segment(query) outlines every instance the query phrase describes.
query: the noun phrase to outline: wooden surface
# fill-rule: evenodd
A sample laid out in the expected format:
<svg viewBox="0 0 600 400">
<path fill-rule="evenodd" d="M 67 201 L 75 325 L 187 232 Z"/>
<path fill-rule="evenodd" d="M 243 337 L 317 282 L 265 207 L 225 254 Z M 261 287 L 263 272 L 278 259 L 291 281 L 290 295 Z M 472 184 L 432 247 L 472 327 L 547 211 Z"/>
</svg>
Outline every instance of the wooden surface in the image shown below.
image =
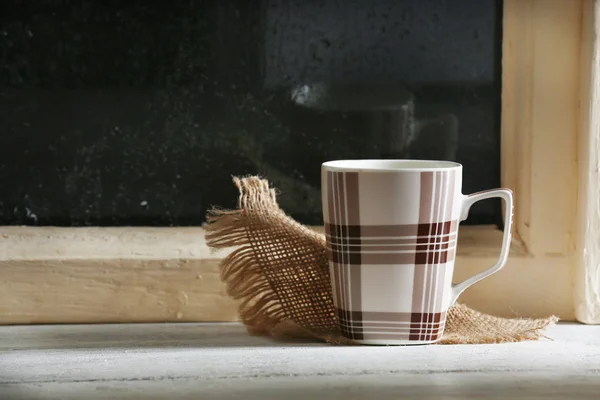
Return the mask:
<svg viewBox="0 0 600 400">
<path fill-rule="evenodd" d="M 512 282 L 529 293 L 518 295 L 521 301 L 528 301 L 528 310 L 555 309 L 569 319 L 575 318 L 575 308 L 587 307 L 587 302 L 598 303 L 598 298 L 578 296 L 573 280 L 579 261 L 585 250 L 583 243 L 593 238 L 579 235 L 579 220 L 588 220 L 587 210 L 582 215 L 581 204 L 585 202 L 580 169 L 587 158 L 588 148 L 580 141 L 588 135 L 597 134 L 597 130 L 586 130 L 582 122 L 581 110 L 588 105 L 590 98 L 584 73 L 586 66 L 591 66 L 591 53 L 584 49 L 586 38 L 594 36 L 592 24 L 585 23 L 594 1 L 586 0 L 504 0 L 502 80 L 502 184 L 515 191 L 515 238 L 521 241 L 529 257 L 512 262 L 501 277 Z M 487 295 L 483 289 L 491 290 L 490 295 L 499 301 L 499 293 L 489 286 L 493 281 L 489 280 L 465 294 L 466 300 L 478 305 Z M 522 282 L 530 282 L 528 290 Z"/>
<path fill-rule="evenodd" d="M 230 250 L 215 251 L 207 247 L 204 228 L 180 227 L 173 228 L 127 227 L 118 228 L 106 227 L 80 228 L 48 227 L 20 227 L 0 226 L 0 262 L 14 261 L 87 260 L 125 259 L 146 260 L 170 260 L 177 259 L 218 260 L 229 254 Z M 499 253 L 503 233 L 492 225 L 487 226 L 461 226 L 458 241 L 457 256 L 494 256 Z M 526 251 L 519 242 L 513 241 L 511 248 L 511 256 L 523 256 Z M 311 227 L 315 231 L 323 233 L 323 227 Z"/>
<path fill-rule="evenodd" d="M 217 260 L 180 259 L 165 260 L 107 259 L 82 259 L 78 260 L 45 260 L 0 262 L 0 324 L 115 322 L 214 321 L 237 321 L 237 306 L 226 294 L 219 276 Z"/>
<path fill-rule="evenodd" d="M 0 235 L 0 324 L 114 322 L 215 321 L 237 321 L 237 306 L 226 294 L 219 275 L 218 261 L 225 253 L 214 253 L 206 246 L 203 229 L 196 228 L 41 228 L 1 227 Z"/>
<path fill-rule="evenodd" d="M 502 185 L 515 191 L 515 236 L 520 238 L 530 254 L 535 257 L 562 256 L 567 264 L 574 249 L 577 201 L 578 132 L 581 116 L 580 105 L 587 100 L 582 98 L 580 75 L 582 59 L 581 44 L 583 29 L 583 16 L 588 0 L 504 0 L 502 80 L 502 165 L 501 169 Z"/>
<path fill-rule="evenodd" d="M 582 101 L 581 114 L 581 127 L 579 131 L 579 203 L 577 219 L 579 225 L 577 233 L 577 256 L 576 260 L 574 298 L 576 316 L 579 321 L 596 324 L 600 323 L 600 140 L 600 42 L 597 36 L 600 31 L 600 1 L 590 2 L 583 20 L 582 55 L 581 76 L 582 98 L 590 101 Z"/>
<path fill-rule="evenodd" d="M 191 227 L 168 228 L 164 227 L 89 227 L 66 228 L 62 227 L 36 227 L 0 226 L 0 261 L 19 260 L 75 260 L 122 259 L 150 260 L 195 259 L 220 259 L 229 252 L 211 250 L 206 243 L 204 229 Z"/>
<path fill-rule="evenodd" d="M 227 252 L 212 253 L 206 245 L 202 228 L 41 228 L 1 227 L 0 233 L 0 324 L 57 323 L 237 321 L 237 304 L 228 297 L 220 280 L 218 268 L 219 261 Z M 528 259 L 520 243 L 515 241 L 511 250 L 511 261 L 504 271 L 472 287 L 460 298 L 463 302 L 499 316 L 513 316 L 515 312 L 521 315 L 544 316 L 554 313 L 568 320 L 571 315 L 569 298 L 550 292 L 540 297 L 538 292 L 530 291 L 530 282 L 519 278 Z M 462 227 L 460 231 L 455 280 L 461 280 L 492 264 L 499 253 L 502 233 L 491 227 Z M 549 262 L 535 272 L 544 284 L 553 285 L 555 279 L 564 280 L 562 264 Z"/>
<path fill-rule="evenodd" d="M 140 324 L 134 325 L 26 326 L 0 327 L 0 398 L 5 399 L 235 399 L 363 399 L 367 398 L 388 399 L 408 398 L 413 399 L 597 399 L 600 388 L 600 327 L 565 324 L 551 328 L 547 333 L 554 341 L 547 340 L 512 344 L 396 347 L 340 347 L 314 343 L 278 343 L 262 337 L 250 337 L 238 324 Z"/>
</svg>

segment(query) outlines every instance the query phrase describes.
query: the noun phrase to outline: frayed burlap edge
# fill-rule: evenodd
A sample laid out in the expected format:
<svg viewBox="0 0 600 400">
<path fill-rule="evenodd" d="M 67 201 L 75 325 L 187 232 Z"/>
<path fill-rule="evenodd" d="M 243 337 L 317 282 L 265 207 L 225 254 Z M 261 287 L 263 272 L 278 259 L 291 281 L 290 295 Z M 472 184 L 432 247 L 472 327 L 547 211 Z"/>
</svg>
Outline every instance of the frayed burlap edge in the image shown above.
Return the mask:
<svg viewBox="0 0 600 400">
<path fill-rule="evenodd" d="M 211 209 L 208 216 L 207 237 L 208 246 L 215 249 L 235 248 L 220 264 L 220 273 L 229 295 L 239 302 L 239 316 L 251 335 L 265 335 L 281 340 L 320 340 L 333 344 L 346 345 L 355 344 L 350 340 L 342 337 L 336 327 L 335 317 L 324 316 L 333 320 L 330 328 L 317 330 L 302 326 L 289 317 L 277 291 L 272 285 L 264 271 L 269 261 L 258 257 L 257 250 L 253 245 L 258 230 L 269 230 L 274 223 L 301 239 L 302 245 L 315 252 L 320 264 L 326 259 L 324 236 L 300 224 L 285 214 L 278 206 L 275 189 L 270 188 L 268 180 L 252 176 L 243 178 L 233 177 L 234 182 L 239 190 L 238 210 Z M 501 318 L 481 313 L 462 304 L 456 304 L 449 310 L 444 334 L 437 344 L 472 344 L 518 342 L 546 338 L 542 331 L 558 322 L 556 315 L 541 319 Z M 328 275 L 327 265 L 321 265 L 320 270 Z"/>
<path fill-rule="evenodd" d="M 239 308 L 240 318 L 247 328 L 250 334 L 257 335 L 265 334 L 271 335 L 270 330 L 285 319 L 286 315 L 275 292 L 271 287 L 267 277 L 263 274 L 252 245 L 252 240 L 247 221 L 253 214 L 268 213 L 274 209 L 278 209 L 275 190 L 269 188 L 268 182 L 255 178 L 240 179 L 235 176 L 234 181 L 240 192 L 237 210 L 224 210 L 215 208 L 209 212 L 206 238 L 209 247 L 216 249 L 235 248 L 220 264 L 220 271 L 221 279 L 225 282 L 228 294 L 234 299 L 240 301 Z"/>
</svg>

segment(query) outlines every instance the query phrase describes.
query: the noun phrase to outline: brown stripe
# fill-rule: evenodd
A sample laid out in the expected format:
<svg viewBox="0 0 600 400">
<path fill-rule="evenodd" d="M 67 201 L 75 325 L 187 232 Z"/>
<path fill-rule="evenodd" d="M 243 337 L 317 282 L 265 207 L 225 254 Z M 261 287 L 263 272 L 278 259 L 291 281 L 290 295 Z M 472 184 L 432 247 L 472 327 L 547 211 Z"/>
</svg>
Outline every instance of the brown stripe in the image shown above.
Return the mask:
<svg viewBox="0 0 600 400">
<path fill-rule="evenodd" d="M 434 251 L 430 253 L 431 255 L 430 266 L 430 274 L 428 286 L 428 301 L 426 311 L 430 313 L 434 312 L 434 301 L 438 294 L 438 289 L 437 280 L 439 265 L 443 258 L 442 247 L 436 244 L 434 247 Z M 436 199 L 435 222 L 441 222 L 445 220 L 446 200 L 448 177 L 446 171 L 439 171 L 437 180 L 439 184 Z M 443 234 L 443 224 L 437 224 L 434 233 L 437 236 Z M 426 322 L 430 324 L 433 320 L 433 314 L 429 314 L 426 318 Z M 426 333 L 425 340 L 430 340 L 431 335 Z"/>
<path fill-rule="evenodd" d="M 340 324 L 345 326 L 348 329 L 358 329 L 361 327 L 372 330 L 377 329 L 394 329 L 398 330 L 415 328 L 419 328 L 423 330 L 432 330 L 440 328 L 446 321 L 435 321 L 436 316 L 432 315 L 427 317 L 431 319 L 429 323 L 407 322 L 405 324 L 381 323 L 371 323 L 363 321 L 359 323 L 352 322 L 346 321 L 340 321 Z"/>
<path fill-rule="evenodd" d="M 400 239 L 415 240 L 414 238 L 402 238 L 407 236 L 412 237 L 426 237 L 430 236 L 430 232 L 440 230 L 440 234 L 446 234 L 455 233 L 458 226 L 458 221 L 445 221 L 443 222 L 417 224 L 395 225 L 340 225 L 331 223 L 325 228 L 326 232 L 330 232 L 335 236 L 341 236 L 346 235 L 352 238 L 360 238 L 367 239 L 371 237 L 391 237 L 396 240 Z"/>
<path fill-rule="evenodd" d="M 444 223 L 446 217 L 445 210 L 446 212 L 447 192 L 447 186 L 448 180 L 446 171 L 440 171 L 440 193 L 438 207 L 438 211 L 437 220 L 438 224 L 435 231 L 435 236 L 441 236 L 446 232 L 443 232 L 444 228 L 445 228 Z M 434 240 L 436 246 L 434 246 L 437 251 L 441 249 L 440 245 L 441 241 Z M 438 259 L 434 257 L 432 263 L 439 263 Z M 450 226 L 449 222 L 447 229 L 449 230 Z"/>
<path fill-rule="evenodd" d="M 338 204 L 337 202 L 339 217 L 339 221 L 341 226 L 347 226 L 348 224 L 345 217 L 346 213 L 345 203 L 344 188 L 344 179 L 345 173 L 336 173 L 336 177 L 337 183 L 336 187 L 337 189 L 337 194 Z"/>
<path fill-rule="evenodd" d="M 337 230 L 337 234 L 342 236 L 346 233 L 341 229 L 345 225 L 344 219 L 342 189 L 341 191 L 343 173 L 334 173 L 335 189 L 335 198 L 336 200 L 334 205 L 336 212 L 336 220 L 338 223 Z M 347 287 L 345 279 L 345 254 L 342 252 L 337 254 L 339 258 L 335 260 L 336 255 L 334 252 L 334 262 L 338 263 L 339 283 L 341 294 L 341 306 L 344 310 L 348 308 L 347 297 Z"/>
<path fill-rule="evenodd" d="M 340 320 L 340 327 L 343 335 L 350 338 L 360 334 L 363 339 L 372 339 L 383 338 L 387 336 L 394 336 L 397 340 L 399 336 L 405 336 L 405 340 L 436 340 L 443 332 L 445 321 L 446 313 L 427 314 L 415 313 L 392 313 L 370 312 L 347 311 L 337 310 L 338 315 L 348 315 L 357 320 L 361 321 L 360 326 L 353 325 L 354 321 Z M 371 322 L 368 320 L 381 321 L 385 321 L 386 319 L 392 322 L 406 322 L 407 324 L 388 325 Z M 430 320 L 432 323 L 421 323 L 420 320 Z"/>
<path fill-rule="evenodd" d="M 424 340 L 423 330 L 421 328 L 420 330 L 420 325 L 418 325 L 412 330 L 411 331 L 411 338 L 414 340 Z M 413 313 L 412 316 L 412 321 L 416 323 L 421 323 L 426 319 L 423 317 L 426 317 L 426 313 L 422 312 L 420 313 Z M 423 309 L 423 306 L 421 306 L 421 309 Z"/>
<path fill-rule="evenodd" d="M 362 332 L 362 336 L 366 339 L 369 338 L 370 340 L 374 336 L 384 335 L 389 336 L 395 335 L 400 336 L 409 336 L 405 340 L 416 340 L 414 339 L 410 339 L 410 332 L 406 330 L 380 329 L 366 329 Z M 421 330 L 423 336 L 420 340 L 425 341 L 429 341 L 434 340 L 438 337 L 443 333 L 444 328 L 443 326 L 438 329 L 432 330 Z M 357 330 L 344 328 L 345 334 L 347 336 L 353 336 Z"/>
<path fill-rule="evenodd" d="M 433 259 L 438 260 L 443 263 L 454 260 L 454 256 L 450 250 L 444 249 L 440 249 L 442 250 L 416 252 L 415 254 L 414 261 L 415 265 L 427 265 L 431 266 Z"/>
<path fill-rule="evenodd" d="M 365 332 L 369 331 L 390 332 L 399 332 L 410 333 L 410 329 L 419 329 L 423 333 L 433 333 L 444 329 L 444 322 L 433 322 L 430 324 L 420 324 L 416 323 L 410 323 L 404 326 L 394 325 L 379 326 L 379 325 L 362 324 L 359 326 L 348 326 L 342 325 L 344 329 L 350 332 L 359 332 L 364 329 Z"/>
<path fill-rule="evenodd" d="M 424 245 L 438 243 L 446 243 L 456 241 L 456 234 L 447 235 L 436 237 L 434 236 L 430 238 L 426 237 L 411 239 L 380 239 L 358 238 L 344 238 L 343 236 L 327 235 L 328 241 L 334 245 L 341 245 L 353 247 L 361 247 L 368 248 L 369 246 L 390 245 L 394 245 L 400 247 L 405 246 L 404 250 L 411 249 L 411 245 L 413 246 L 417 244 Z"/>
<path fill-rule="evenodd" d="M 336 230 L 341 223 L 338 219 L 337 209 L 335 205 L 336 204 L 335 175 L 333 172 L 328 172 L 328 195 L 329 215 L 331 223 L 331 232 L 337 235 L 338 233 Z M 332 252 L 330 252 L 330 262 L 332 262 L 332 266 L 333 274 L 332 278 L 333 284 L 336 290 L 336 307 L 343 307 L 342 296 L 342 289 L 340 285 L 340 275 L 339 266 L 336 260 L 338 257 Z"/>
<path fill-rule="evenodd" d="M 372 246 L 385 245 L 396 245 L 400 247 L 407 246 L 406 249 L 411 249 L 410 245 L 421 244 L 428 244 L 444 242 L 449 243 L 447 242 L 453 243 L 456 239 L 456 233 L 452 233 L 450 234 L 436 237 L 426 238 L 394 239 L 387 239 L 351 238 L 346 240 L 346 245 L 352 247 L 359 247 L 368 248 Z M 332 235 L 326 233 L 329 242 L 333 245 L 343 245 L 343 237 Z M 329 230 L 328 226 L 325 230 Z"/>
<path fill-rule="evenodd" d="M 434 181 L 435 172 L 423 172 L 421 175 L 419 210 L 419 222 L 417 234 L 419 236 L 425 237 L 426 242 L 429 242 L 431 234 L 431 223 L 433 222 L 431 216 L 434 198 L 433 199 Z M 428 273 L 428 268 L 422 264 L 427 264 L 427 252 L 424 257 L 420 255 L 417 263 L 417 252 L 413 260 L 414 265 L 413 292 L 411 309 L 413 313 L 411 316 L 411 322 L 422 322 L 423 303 L 427 290 L 425 285 Z M 421 340 L 421 329 L 415 326 L 410 332 L 410 340 Z M 414 313 L 418 313 L 422 318 L 413 319 Z"/>
<path fill-rule="evenodd" d="M 325 228 L 326 232 L 330 235 L 335 233 L 334 228 L 337 224 L 333 210 L 333 204 L 334 200 L 333 193 L 333 173 L 330 171 L 326 171 L 326 187 L 325 185 L 326 192 L 327 205 L 328 213 L 328 221 L 325 221 Z M 332 274 L 330 278 L 332 280 L 332 284 L 335 284 L 336 275 Z M 332 261 L 333 257 L 330 250 L 328 250 L 328 259 Z M 337 297 L 333 300 L 338 301 Z M 335 272 L 333 268 L 332 267 L 332 271 Z"/>
<path fill-rule="evenodd" d="M 434 312 L 437 310 L 438 300 L 442 298 L 444 287 L 439 283 L 440 270 L 446 269 L 440 265 L 446 262 L 440 256 L 434 257 L 433 261 L 435 265 L 432 269 L 432 288 L 430 296 L 430 304 L 427 311 L 430 312 Z M 447 213 L 448 209 L 448 203 L 450 186 L 450 177 L 449 172 L 442 172 L 442 186 L 440 194 L 440 205 L 439 209 L 440 214 L 438 220 L 442 221 L 453 218 Z M 431 334 L 428 335 L 428 340 L 431 340 Z M 432 322 L 431 317 L 427 322 Z"/>
<path fill-rule="evenodd" d="M 443 322 L 442 326 L 441 327 L 442 329 L 437 331 L 437 332 L 430 334 L 430 340 L 436 340 L 440 337 L 443 332 L 445 324 L 445 320 L 442 321 L 441 318 L 441 314 L 437 314 L 436 312 L 434 319 L 432 320 L 437 323 L 438 322 Z"/>
<path fill-rule="evenodd" d="M 442 218 L 444 220 L 452 220 L 453 216 L 453 211 L 454 197 L 456 192 L 455 183 L 455 179 L 456 171 L 452 170 L 447 172 L 446 176 L 445 189 L 444 193 L 445 197 L 442 201 L 444 201 L 444 214 Z M 436 270 L 435 295 L 436 295 L 432 310 L 432 312 L 439 312 L 442 308 L 443 296 L 446 289 L 445 284 L 445 278 L 447 267 L 444 263 L 448 260 L 440 260 Z M 455 248 L 448 251 L 451 253 L 451 257 L 454 258 L 455 252 Z"/>
<path fill-rule="evenodd" d="M 358 320 L 362 320 L 365 324 L 371 321 L 394 322 L 416 322 L 420 323 L 420 318 L 423 314 L 419 312 L 385 312 L 341 310 L 338 308 L 339 313 L 343 312 L 348 315 L 350 321 Z M 446 316 L 446 312 L 436 313 L 435 318 L 439 321 L 445 320 Z"/>
<path fill-rule="evenodd" d="M 430 341 L 437 340 L 443 333 L 445 326 L 445 322 L 432 326 L 421 326 L 413 325 L 409 327 L 399 328 L 388 328 L 366 327 L 356 328 L 341 326 L 341 331 L 343 335 L 350 338 L 359 334 L 361 335 L 363 339 L 381 339 L 385 338 L 394 339 L 401 339 L 415 341 Z"/>
<path fill-rule="evenodd" d="M 353 320 L 340 320 L 340 324 L 342 324 L 349 328 L 357 328 L 358 326 L 362 326 L 373 329 L 378 328 L 390 328 L 407 329 L 412 326 L 420 326 L 424 329 L 432 329 L 441 324 L 445 321 L 436 321 L 440 317 L 439 313 L 435 314 L 431 313 L 426 316 L 431 320 L 431 322 L 425 323 L 406 321 L 382 322 L 373 322 L 361 320 L 359 323 Z"/>
<path fill-rule="evenodd" d="M 423 173 L 421 177 L 420 206 L 419 227 L 418 236 L 425 236 L 426 243 L 431 240 L 431 236 L 437 227 L 435 213 L 439 194 L 437 190 L 439 181 L 437 172 L 431 172 L 431 178 Z M 416 297 L 413 295 L 412 301 L 413 303 L 412 310 L 415 311 L 415 303 L 419 312 L 424 313 L 426 310 L 429 292 L 430 274 L 430 270 L 429 266 L 431 257 L 431 252 L 424 253 L 415 253 L 415 272 L 413 282 L 413 288 L 420 296 Z M 424 340 L 423 331 L 415 328 L 411 332 L 411 338 L 418 340 Z M 419 322 L 424 322 L 424 314 L 421 314 L 421 318 Z M 417 274 L 418 269 L 422 270 Z M 419 320 L 412 320 L 416 322 Z"/>
<path fill-rule="evenodd" d="M 346 174 L 347 200 L 348 198 L 348 219 L 347 223 L 351 226 L 360 226 L 361 223 L 360 218 L 359 186 L 359 177 L 358 173 L 352 172 Z"/>
<path fill-rule="evenodd" d="M 441 233 L 440 226 L 443 224 L 438 224 L 440 218 L 439 217 L 441 193 L 442 184 L 441 173 L 437 171 L 435 173 L 435 195 L 432 201 L 433 205 L 433 212 L 431 217 L 434 223 L 430 224 L 429 238 L 423 238 L 427 243 L 431 243 L 433 236 L 437 236 L 439 231 Z M 427 275 L 426 275 L 424 299 L 425 299 L 423 312 L 429 312 L 429 307 L 431 299 L 432 289 L 432 274 L 433 270 L 431 266 L 435 262 L 436 251 L 434 248 L 433 251 L 428 251 L 426 259 L 424 262 L 427 266 L 426 271 Z M 417 261 L 416 264 L 420 264 Z"/>
<path fill-rule="evenodd" d="M 329 181 L 328 183 L 329 172 L 325 169 L 321 169 L 321 194 L 323 213 L 323 220 L 326 225 L 330 223 L 329 212 L 329 206 L 328 191 Z"/>
<path fill-rule="evenodd" d="M 442 332 L 444 328 L 444 325 L 440 325 L 435 327 L 427 327 L 419 328 L 413 326 L 405 328 L 376 328 L 378 327 L 371 328 L 367 327 L 363 328 L 355 328 L 343 327 L 344 330 L 349 333 L 349 336 L 353 336 L 359 334 L 363 335 L 384 333 L 393 334 L 410 334 L 411 329 L 415 330 L 419 329 L 423 337 L 421 340 L 433 340 L 429 338 Z"/>
<path fill-rule="evenodd" d="M 334 187 L 333 182 L 333 173 L 330 171 L 328 171 L 326 180 L 327 184 L 326 183 L 327 197 L 327 203 L 328 209 L 329 221 L 325 221 L 327 225 L 333 226 L 337 225 L 337 221 L 335 218 L 333 204 L 334 200 L 333 191 Z"/>
<path fill-rule="evenodd" d="M 333 234 L 332 227 L 335 226 L 336 221 L 334 219 L 332 208 L 332 181 L 331 183 L 332 172 L 328 171 L 325 171 L 324 183 L 325 197 L 325 202 L 324 206 L 327 207 L 327 218 L 324 219 L 325 226 L 326 238 L 330 235 Z M 332 260 L 333 257 L 329 248 L 327 250 L 327 255 L 329 260 Z M 330 277 L 332 285 L 334 282 L 334 276 L 332 273 Z M 334 301 L 336 300 L 334 295 Z"/>
<path fill-rule="evenodd" d="M 349 259 L 355 257 L 355 260 L 350 260 L 349 263 L 353 265 L 357 265 L 361 263 L 359 258 L 364 254 L 374 254 L 375 251 L 379 254 L 393 254 L 406 255 L 411 254 L 416 257 L 416 252 L 429 254 L 427 257 L 434 257 L 441 262 L 443 255 L 443 251 L 451 251 L 456 245 L 456 241 L 452 241 L 439 244 L 431 243 L 433 244 L 390 246 L 392 245 L 370 246 L 361 246 L 357 245 L 343 246 L 340 244 L 331 244 L 327 246 L 327 250 L 339 253 L 340 260 L 342 254 Z"/>
<path fill-rule="evenodd" d="M 421 172 L 420 192 L 419 211 L 419 223 L 428 223 L 432 222 L 430 217 L 432 201 L 433 201 L 433 182 L 434 172 Z"/>
<path fill-rule="evenodd" d="M 422 340 L 433 341 L 438 339 L 442 335 L 445 323 L 446 312 L 434 313 L 396 313 L 374 312 L 361 312 L 355 311 L 344 313 L 355 319 L 361 319 L 363 327 L 359 329 L 352 325 L 353 321 L 342 320 L 341 323 L 346 324 L 351 326 L 341 326 L 341 331 L 344 336 L 351 337 L 358 331 L 362 332 L 363 338 L 373 340 L 379 339 L 384 340 Z M 407 324 L 402 324 L 395 328 L 391 325 L 388 327 L 376 326 L 377 323 L 371 322 L 372 321 L 407 322 Z M 427 320 L 431 321 L 429 324 L 420 322 L 421 320 L 425 321 Z M 337 313 L 341 313 L 340 309 Z"/>
<path fill-rule="evenodd" d="M 359 190 L 359 184 L 358 173 L 346 173 L 346 193 L 348 220 L 345 222 L 350 226 L 356 226 L 360 227 L 360 213 Z M 351 289 L 350 293 L 352 310 L 362 310 L 362 258 L 360 253 L 353 254 L 349 254 L 349 261 L 352 266 L 349 266 L 350 270 L 350 279 Z M 354 320 L 355 328 L 358 324 L 359 330 L 353 330 L 352 338 L 358 340 L 364 339 L 360 327 L 361 319 Z M 357 232 L 348 230 L 348 234 Z"/>
<path fill-rule="evenodd" d="M 444 248 L 440 246 L 453 247 L 457 243 L 455 235 L 448 236 L 432 237 L 429 242 L 424 239 L 410 242 L 399 242 L 395 240 L 365 240 L 360 243 L 345 243 L 344 237 L 337 237 L 334 239 L 330 239 L 329 244 L 330 247 L 338 247 L 351 250 L 352 251 L 362 251 L 366 252 L 374 250 L 376 248 L 382 248 L 389 251 L 419 251 L 432 250 Z"/>
<path fill-rule="evenodd" d="M 361 245 L 365 246 L 386 244 L 397 245 L 428 244 L 446 242 L 456 239 L 456 233 L 452 233 L 439 235 L 423 236 L 412 238 L 381 238 L 375 237 L 371 238 L 365 237 L 351 237 L 326 233 L 329 240 L 333 243 L 351 246 Z M 330 229 L 328 226 L 327 230 L 332 229 L 338 229 L 343 233 L 348 231 L 343 227 L 336 228 L 332 226 Z"/>
<path fill-rule="evenodd" d="M 441 195 L 442 181 L 442 177 L 443 171 L 435 171 L 434 174 L 435 179 L 434 180 L 434 194 L 432 200 L 433 211 L 428 222 L 433 223 L 439 222 L 439 214 L 441 202 Z M 433 229 L 430 234 L 435 234 Z"/>
<path fill-rule="evenodd" d="M 342 239 L 331 240 L 329 243 L 329 247 L 342 251 L 342 247 L 351 251 L 357 252 L 362 251 L 367 252 L 377 250 L 377 249 L 391 252 L 396 251 L 421 251 L 441 249 L 455 246 L 457 242 L 456 239 L 445 237 L 437 240 L 434 237 L 430 243 L 426 243 L 422 242 L 418 244 L 416 242 L 408 243 L 398 243 L 386 241 L 382 242 L 377 241 L 369 242 L 364 242 L 361 244 L 344 244 Z"/>
<path fill-rule="evenodd" d="M 343 246 L 340 244 L 333 243 L 328 247 L 333 251 L 340 252 L 344 251 L 347 254 L 359 254 L 374 251 L 388 252 L 403 251 L 420 251 L 434 251 L 439 252 L 455 245 L 457 241 L 452 241 L 450 242 L 439 243 L 421 244 L 417 245 L 413 244 L 407 245 L 374 245 L 368 246 L 364 245 L 347 245 Z"/>
<path fill-rule="evenodd" d="M 344 264 L 342 268 L 343 270 L 344 281 L 343 282 L 346 306 L 346 310 L 351 308 L 351 298 L 350 263 L 348 249 L 344 246 Z M 347 215 L 346 181 L 346 177 L 347 173 L 340 173 L 340 192 L 341 216 L 342 226 L 349 226 Z M 347 243 L 349 234 L 348 230 L 343 231 L 344 241 L 344 245 Z"/>
</svg>

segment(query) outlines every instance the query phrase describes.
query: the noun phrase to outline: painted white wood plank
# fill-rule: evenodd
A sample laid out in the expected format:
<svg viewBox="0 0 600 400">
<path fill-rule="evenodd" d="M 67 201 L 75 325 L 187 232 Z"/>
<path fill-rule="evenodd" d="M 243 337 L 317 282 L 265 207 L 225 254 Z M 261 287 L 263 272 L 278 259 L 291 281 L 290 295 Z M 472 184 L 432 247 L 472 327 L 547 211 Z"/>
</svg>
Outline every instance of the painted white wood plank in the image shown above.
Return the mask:
<svg viewBox="0 0 600 400">
<path fill-rule="evenodd" d="M 328 398 L 396 398 L 400 395 L 416 398 L 438 398 L 442 395 L 452 398 L 508 398 L 518 394 L 520 398 L 596 398 L 600 385 L 600 327 L 561 323 L 547 332 L 555 340 L 495 345 L 425 346 L 409 347 L 341 347 L 318 344 L 284 344 L 260 337 L 249 337 L 241 326 L 236 324 L 147 324 L 139 325 L 22 326 L 0 327 L 0 398 L 63 399 L 131 398 L 160 399 L 200 398 L 221 399 L 235 398 L 254 399 L 282 398 L 299 399 L 317 396 L 317 390 L 324 390 Z"/>
<path fill-rule="evenodd" d="M 534 373 L 521 373 L 517 376 L 511 373 L 480 373 L 415 375 L 411 376 L 383 375 L 324 377 L 257 379 L 203 382 L 195 379 L 133 382 L 128 381 L 110 382 L 91 382 L 35 384 L 2 386 L 0 394 L 3 399 L 70 400 L 91 399 L 127 399 L 162 400 L 168 399 L 255 400 L 276 400 L 337 399 L 350 400 L 359 399 L 396 400 L 401 399 L 436 400 L 442 399 L 447 400 L 483 399 L 496 400 L 519 399 L 569 400 L 598 399 L 598 378 L 590 375 L 582 376 L 553 375 Z"/>
</svg>

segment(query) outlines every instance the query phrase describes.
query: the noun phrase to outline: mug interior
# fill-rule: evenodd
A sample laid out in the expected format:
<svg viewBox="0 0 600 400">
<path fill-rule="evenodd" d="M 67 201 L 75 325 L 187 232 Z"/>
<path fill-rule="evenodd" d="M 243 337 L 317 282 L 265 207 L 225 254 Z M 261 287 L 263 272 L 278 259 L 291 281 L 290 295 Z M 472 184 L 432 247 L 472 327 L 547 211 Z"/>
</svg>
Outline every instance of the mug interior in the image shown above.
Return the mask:
<svg viewBox="0 0 600 400">
<path fill-rule="evenodd" d="M 396 171 L 403 170 L 426 171 L 445 169 L 461 168 L 461 164 L 452 161 L 434 160 L 417 160 L 395 159 L 359 159 L 355 160 L 336 160 L 323 163 L 322 166 L 327 169 L 333 171 Z"/>
</svg>

